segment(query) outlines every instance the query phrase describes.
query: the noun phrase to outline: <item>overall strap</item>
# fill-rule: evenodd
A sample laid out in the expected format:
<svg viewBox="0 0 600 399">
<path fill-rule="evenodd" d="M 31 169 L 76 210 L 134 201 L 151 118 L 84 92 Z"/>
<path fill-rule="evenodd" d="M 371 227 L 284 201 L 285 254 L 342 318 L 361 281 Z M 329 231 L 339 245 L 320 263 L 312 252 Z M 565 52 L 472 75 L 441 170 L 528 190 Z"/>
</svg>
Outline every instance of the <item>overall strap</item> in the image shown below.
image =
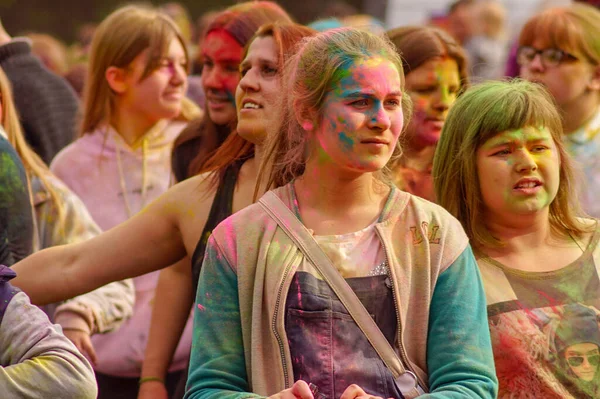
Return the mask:
<svg viewBox="0 0 600 399">
<path fill-rule="evenodd" d="M 310 233 L 306 228 L 283 202 L 273 192 L 269 191 L 259 201 L 261 206 L 295 243 L 298 247 L 320 273 L 343 304 L 392 374 L 399 390 L 407 398 L 414 398 L 424 393 L 423 389 L 419 386 L 416 375 L 411 371 L 406 369 L 395 351 L 354 292 L 345 280 L 334 267 L 330 260 Z"/>
</svg>

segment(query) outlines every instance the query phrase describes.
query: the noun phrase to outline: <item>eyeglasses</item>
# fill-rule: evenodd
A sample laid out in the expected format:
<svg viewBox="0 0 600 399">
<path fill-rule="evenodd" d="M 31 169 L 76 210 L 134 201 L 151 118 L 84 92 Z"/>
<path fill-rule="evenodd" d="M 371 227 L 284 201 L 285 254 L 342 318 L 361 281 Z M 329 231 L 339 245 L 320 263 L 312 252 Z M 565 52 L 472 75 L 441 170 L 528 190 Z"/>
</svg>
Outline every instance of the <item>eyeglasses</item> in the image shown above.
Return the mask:
<svg viewBox="0 0 600 399">
<path fill-rule="evenodd" d="M 567 60 L 578 60 L 575 56 L 559 49 L 553 48 L 549 48 L 541 50 L 528 46 L 522 46 L 518 49 L 517 56 L 517 63 L 521 66 L 529 65 L 535 58 L 538 53 L 541 57 L 541 62 L 544 67 L 555 67 Z"/>
<path fill-rule="evenodd" d="M 600 354 L 593 354 L 593 355 L 573 356 L 566 359 L 569 365 L 574 367 L 578 367 L 582 365 L 584 360 L 584 356 L 586 357 L 590 365 L 594 366 L 598 366 L 600 363 Z"/>
</svg>

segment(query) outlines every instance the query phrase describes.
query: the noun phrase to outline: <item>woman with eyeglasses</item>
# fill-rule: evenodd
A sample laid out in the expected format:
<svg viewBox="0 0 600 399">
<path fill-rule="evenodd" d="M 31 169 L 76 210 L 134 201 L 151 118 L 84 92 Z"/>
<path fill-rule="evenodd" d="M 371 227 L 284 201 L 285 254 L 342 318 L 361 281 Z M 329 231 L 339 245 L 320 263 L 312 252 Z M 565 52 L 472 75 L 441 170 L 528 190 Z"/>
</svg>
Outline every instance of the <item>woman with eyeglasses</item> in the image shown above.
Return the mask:
<svg viewBox="0 0 600 399">
<path fill-rule="evenodd" d="M 600 217 L 600 133 L 600 75 L 600 11 L 583 3 L 567 7 L 549 9 L 535 16 L 528 21 L 521 32 L 517 60 L 520 66 L 520 76 L 530 81 L 543 84 L 552 94 L 563 119 L 564 138 L 567 150 L 583 168 L 587 184 L 580 195 L 584 211 L 595 217 Z"/>
</svg>

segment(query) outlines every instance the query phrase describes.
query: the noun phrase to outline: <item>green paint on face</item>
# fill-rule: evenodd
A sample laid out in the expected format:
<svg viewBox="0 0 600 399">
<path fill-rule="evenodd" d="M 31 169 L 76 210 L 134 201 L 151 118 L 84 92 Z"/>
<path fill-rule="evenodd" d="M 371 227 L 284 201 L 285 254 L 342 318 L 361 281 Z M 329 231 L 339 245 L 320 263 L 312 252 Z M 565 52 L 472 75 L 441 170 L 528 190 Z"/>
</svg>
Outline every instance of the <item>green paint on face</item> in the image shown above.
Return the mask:
<svg viewBox="0 0 600 399">
<path fill-rule="evenodd" d="M 339 132 L 339 138 L 343 146 L 344 150 L 348 151 L 352 151 L 354 144 L 354 142 L 352 138 L 348 136 L 343 132 Z"/>
</svg>

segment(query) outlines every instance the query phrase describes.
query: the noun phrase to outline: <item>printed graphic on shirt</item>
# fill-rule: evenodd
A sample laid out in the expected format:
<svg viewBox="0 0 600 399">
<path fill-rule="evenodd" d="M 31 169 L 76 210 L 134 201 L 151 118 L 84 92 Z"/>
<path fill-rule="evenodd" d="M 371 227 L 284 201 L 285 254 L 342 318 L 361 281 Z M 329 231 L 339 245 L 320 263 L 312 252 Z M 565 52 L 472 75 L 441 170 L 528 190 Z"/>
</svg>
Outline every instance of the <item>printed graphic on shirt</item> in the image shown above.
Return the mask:
<svg viewBox="0 0 600 399">
<path fill-rule="evenodd" d="M 500 385 L 499 398 L 600 398 L 600 327 L 599 323 L 600 305 L 600 281 L 591 253 L 586 253 L 578 261 L 556 272 L 544 273 L 515 273 L 503 272 L 504 282 L 484 280 L 486 288 L 507 283 L 516 298 L 508 301 L 488 295 L 488 315 L 497 373 Z M 498 267 L 481 261 L 481 269 Z"/>
</svg>

